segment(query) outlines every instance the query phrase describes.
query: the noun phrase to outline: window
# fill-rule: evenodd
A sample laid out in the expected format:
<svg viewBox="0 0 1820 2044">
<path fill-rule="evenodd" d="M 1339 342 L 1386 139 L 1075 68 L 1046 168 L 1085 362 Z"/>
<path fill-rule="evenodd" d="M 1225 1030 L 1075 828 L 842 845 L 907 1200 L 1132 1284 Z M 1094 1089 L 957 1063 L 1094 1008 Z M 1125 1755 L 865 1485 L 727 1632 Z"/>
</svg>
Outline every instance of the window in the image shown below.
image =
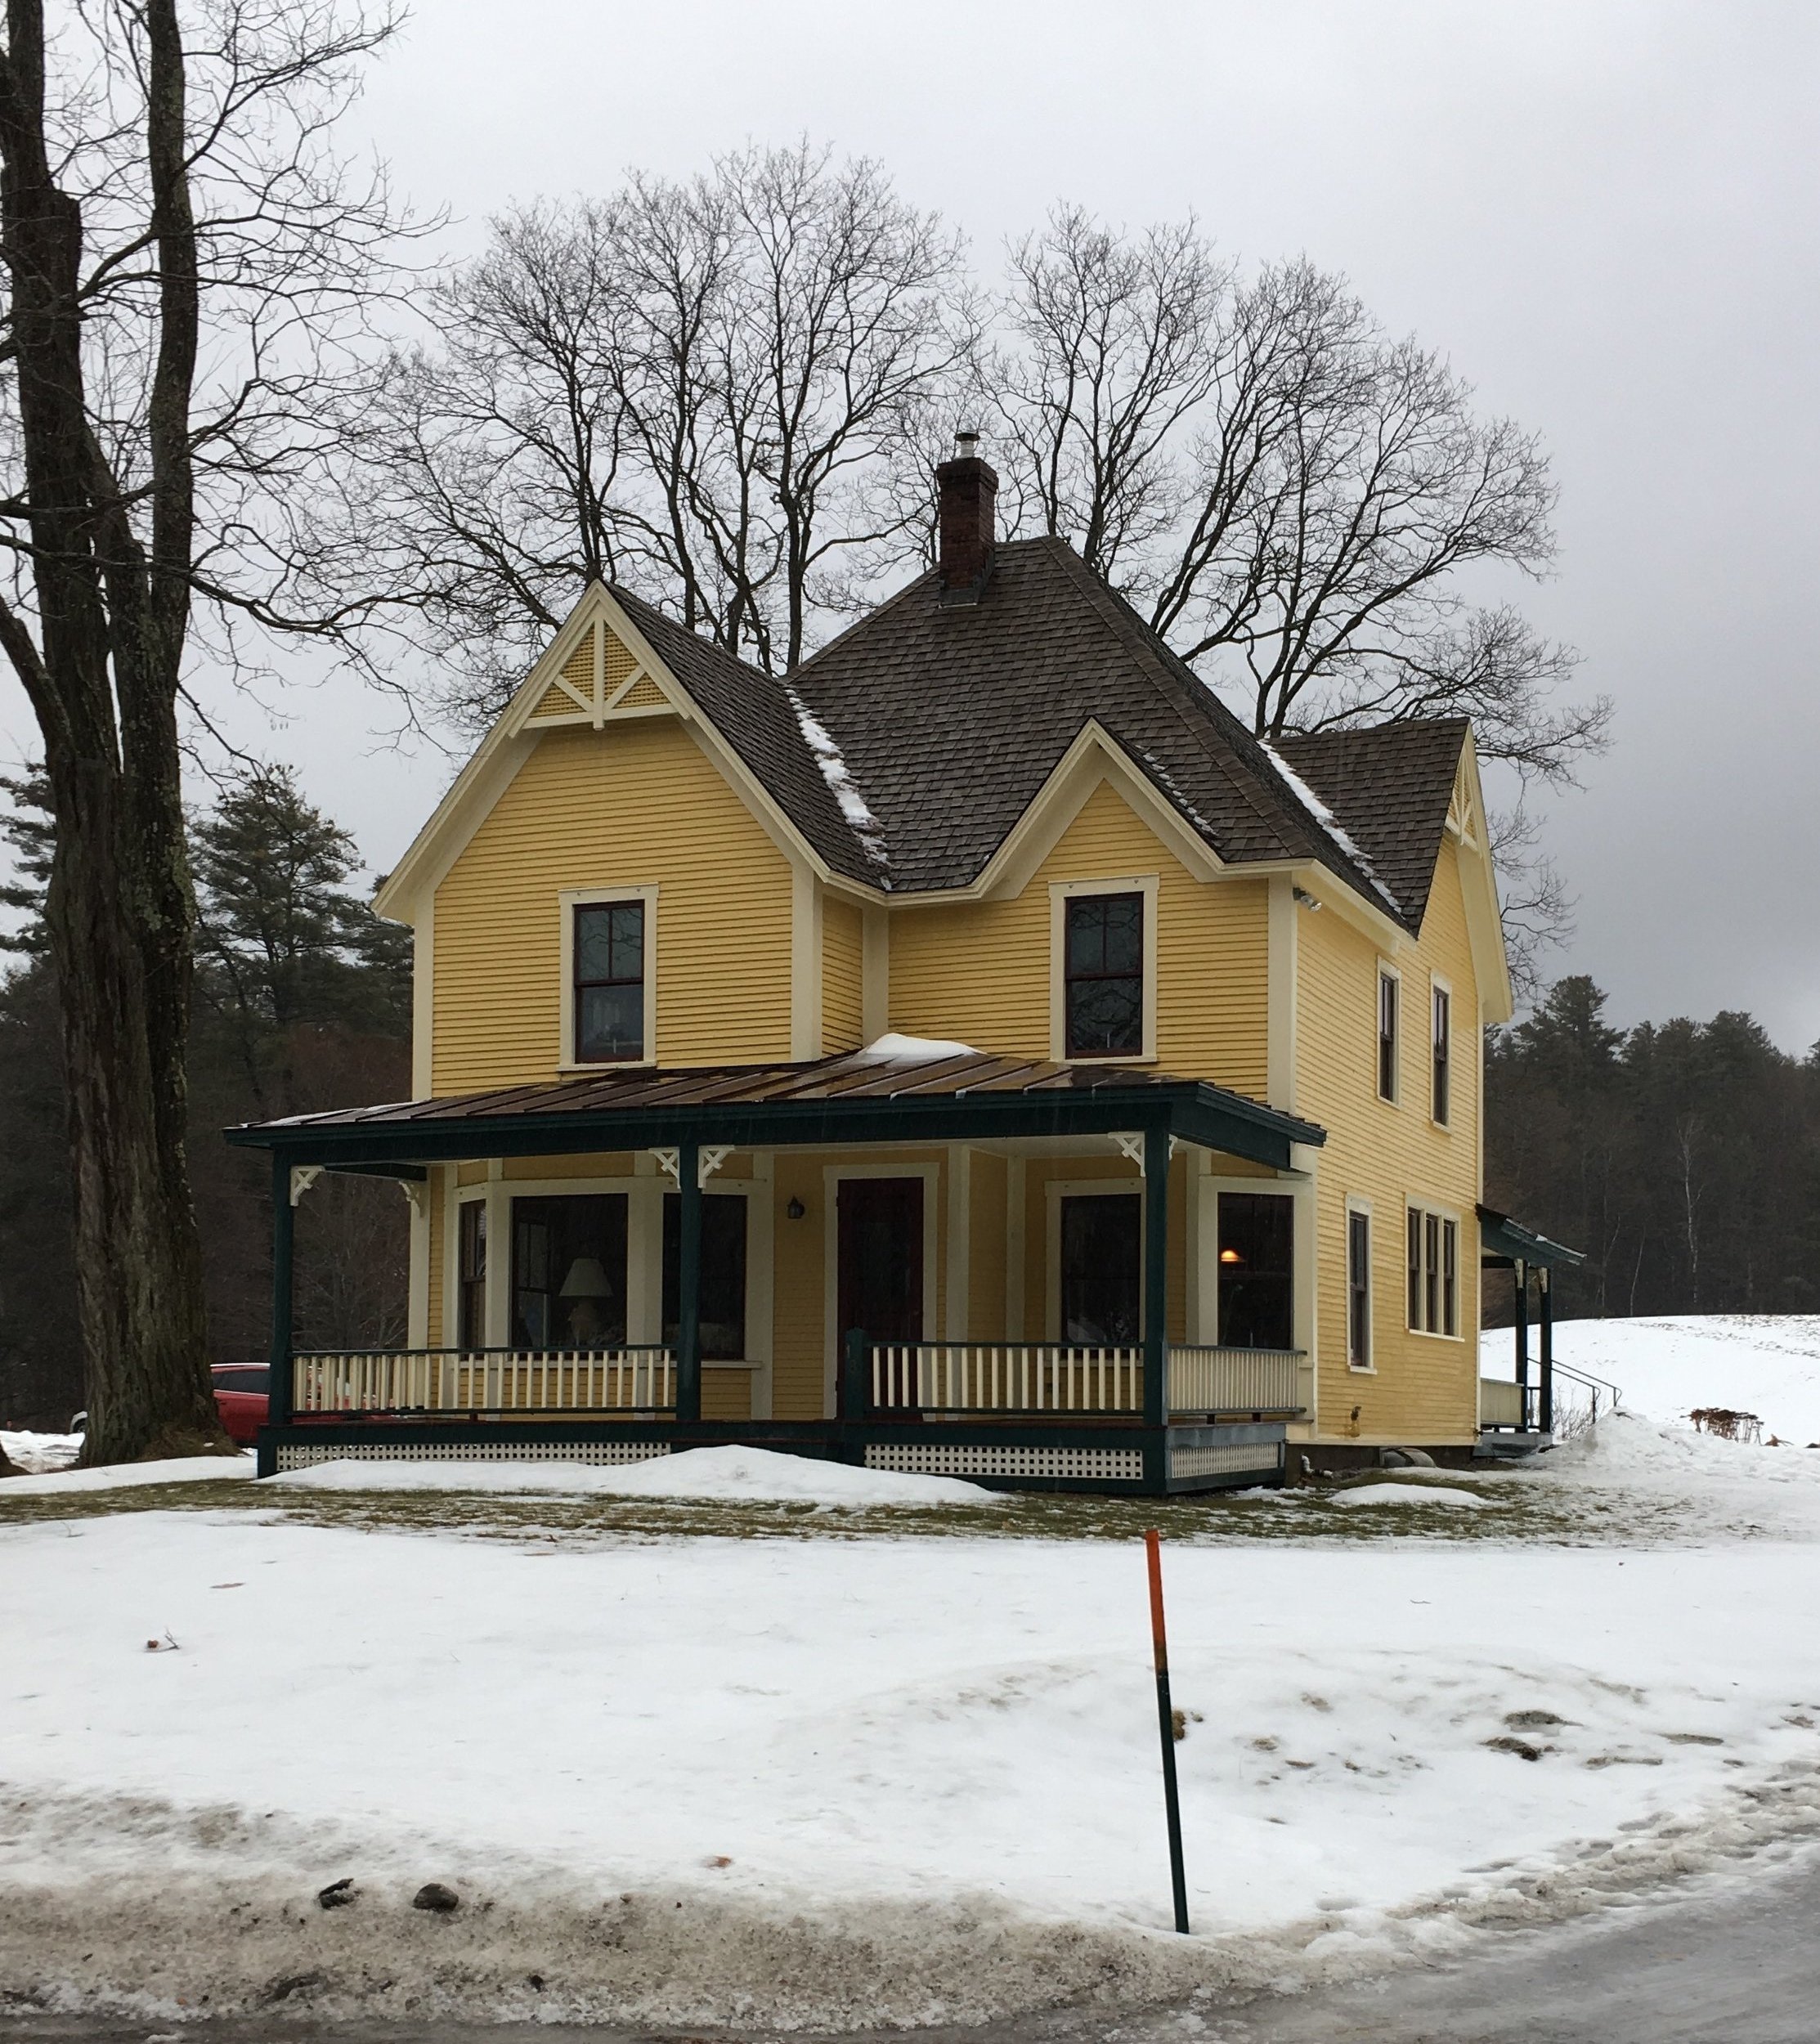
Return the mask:
<svg viewBox="0 0 1820 2044">
<path fill-rule="evenodd" d="M 1218 1195 L 1217 1340 L 1224 1346 L 1288 1350 L 1293 1347 L 1293 1200 L 1284 1195 L 1222 1192 Z"/>
<path fill-rule="evenodd" d="M 1065 902 L 1065 1055 L 1070 1058 L 1143 1055 L 1144 1050 L 1144 895 L 1141 893 L 1073 896 Z"/>
<path fill-rule="evenodd" d="M 458 1342 L 462 1351 L 472 1351 L 486 1346 L 486 1207 L 483 1198 L 463 1202 L 459 1208 Z"/>
<path fill-rule="evenodd" d="M 1450 993 L 1438 984 L 1432 988 L 1432 1114 L 1435 1123 L 1446 1126 L 1450 1119 Z"/>
<path fill-rule="evenodd" d="M 701 1355 L 706 1360 L 743 1360 L 746 1351 L 746 1200 L 743 1195 L 705 1195 L 702 1204 L 698 1324 Z M 665 1196 L 663 1218 L 662 1320 L 664 1342 L 674 1345 L 678 1338 L 680 1313 L 681 1200 L 674 1192 Z"/>
<path fill-rule="evenodd" d="M 1408 1324 L 1412 1331 L 1456 1337 L 1459 1333 L 1459 1224 L 1454 1217 L 1431 1209 L 1412 1206 L 1408 1209 L 1406 1242 Z"/>
<path fill-rule="evenodd" d="M 1142 1216 L 1141 1199 L 1133 1194 L 1065 1197 L 1060 1203 L 1060 1338 L 1064 1342 L 1100 1346 L 1130 1345 L 1141 1340 Z"/>
<path fill-rule="evenodd" d="M 1371 1366 L 1370 1216 L 1361 1209 L 1347 1210 L 1347 1359 L 1350 1366 L 1365 1369 Z"/>
<path fill-rule="evenodd" d="M 1378 985 L 1378 1091 L 1380 1099 L 1394 1103 L 1398 1096 L 1400 980 L 1395 973 L 1380 968 Z"/>
<path fill-rule="evenodd" d="M 625 1194 L 521 1199 L 512 1201 L 513 1240 L 511 1342 L 520 1348 L 600 1350 L 622 1347 L 627 1338 L 627 1199 Z"/>
<path fill-rule="evenodd" d="M 645 1056 L 646 973 L 645 969 L 647 903 L 641 899 L 576 905 L 573 910 L 573 1060 L 576 1063 L 641 1060 Z"/>
</svg>

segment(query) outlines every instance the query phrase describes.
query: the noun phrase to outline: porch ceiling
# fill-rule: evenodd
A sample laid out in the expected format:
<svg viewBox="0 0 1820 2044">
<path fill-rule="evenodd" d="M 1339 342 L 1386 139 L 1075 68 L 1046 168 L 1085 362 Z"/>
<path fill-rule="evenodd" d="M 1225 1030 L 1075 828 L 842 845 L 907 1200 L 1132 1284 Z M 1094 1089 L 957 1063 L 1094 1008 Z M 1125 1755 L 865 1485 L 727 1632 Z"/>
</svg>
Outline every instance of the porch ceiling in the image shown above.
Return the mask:
<svg viewBox="0 0 1820 2044">
<path fill-rule="evenodd" d="M 883 1060 L 860 1051 L 805 1062 L 691 1069 L 615 1070 L 551 1083 L 242 1125 L 225 1132 L 231 1144 L 271 1150 L 294 1163 L 377 1170 L 481 1156 L 548 1154 L 712 1143 L 757 1148 L 1090 1136 L 1120 1130 L 1157 1131 L 1276 1169 L 1292 1168 L 1292 1147 L 1325 1143 L 1320 1127 L 1206 1083 L 1123 1066 L 1060 1064 L 975 1052 L 919 1060 Z"/>
</svg>

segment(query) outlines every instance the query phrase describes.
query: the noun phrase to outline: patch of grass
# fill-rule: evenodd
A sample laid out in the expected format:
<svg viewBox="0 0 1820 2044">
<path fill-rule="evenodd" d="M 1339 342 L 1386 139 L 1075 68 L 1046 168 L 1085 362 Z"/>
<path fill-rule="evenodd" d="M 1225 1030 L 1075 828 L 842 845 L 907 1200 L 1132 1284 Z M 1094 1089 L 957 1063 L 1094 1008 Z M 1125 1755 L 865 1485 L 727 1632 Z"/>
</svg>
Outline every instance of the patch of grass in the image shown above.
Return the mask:
<svg viewBox="0 0 1820 2044">
<path fill-rule="evenodd" d="M 1358 1546 L 1414 1536 L 1428 1541 L 1617 1545 L 1672 1542 L 1678 1527 L 1672 1511 L 1528 1485 L 1520 1475 L 1457 1478 L 1450 1472 L 1450 1485 L 1473 1489 L 1491 1508 L 1475 1513 L 1421 1500 L 1417 1482 L 1410 1504 L 1353 1510 L 1334 1504 L 1336 1490 L 1323 1485 L 1248 1495 L 1228 1492 L 1150 1499 L 1022 1493 L 991 1506 L 845 1510 L 798 1503 L 760 1504 L 452 1492 L 330 1492 L 206 1481 L 7 1499 L 0 1485 L 0 1525 L 83 1519 L 147 1510 L 245 1512 L 265 1522 L 499 1540 L 548 1549 L 694 1538 L 823 1540 L 957 1538 L 1131 1541 L 1154 1526 L 1172 1542 L 1205 1546 L 1288 1540 Z"/>
</svg>

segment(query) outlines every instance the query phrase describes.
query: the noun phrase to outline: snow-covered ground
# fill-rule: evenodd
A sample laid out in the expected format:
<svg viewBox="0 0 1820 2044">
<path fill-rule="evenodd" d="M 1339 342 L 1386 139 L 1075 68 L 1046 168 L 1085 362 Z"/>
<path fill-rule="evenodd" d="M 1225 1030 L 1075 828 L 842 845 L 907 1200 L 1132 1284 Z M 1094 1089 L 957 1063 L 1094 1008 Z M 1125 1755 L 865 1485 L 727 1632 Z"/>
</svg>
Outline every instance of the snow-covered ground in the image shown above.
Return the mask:
<svg viewBox="0 0 1820 2044">
<path fill-rule="evenodd" d="M 285 1522 L 309 1491 L 263 1486 L 244 1508 L 113 1513 L 0 1527 L 0 1982 L 65 2007 L 107 2002 L 159 2020 L 208 2007 L 818 2024 L 978 2018 L 1078 1995 L 1160 1996 L 1222 1982 L 1314 1981 L 1456 1948 L 1488 1925 L 1566 1917 L 1820 1824 L 1820 1455 L 1742 1446 L 1622 1419 L 1532 1469 L 1410 1481 L 1410 1495 L 1465 1490 L 1480 1508 L 1343 1510 L 1308 1493 L 1222 1508 L 1282 1515 L 1282 1538 L 1166 1549 L 1193 1938 L 1170 1934 L 1142 1557 L 1136 1543 L 990 1537 L 1025 1508 L 1011 1499 L 973 1534 L 897 1536 L 493 1540 Z M 1555 1501 L 1548 1541 L 1515 1539 L 1521 1499 Z M 446 1918 L 408 1906 L 429 1880 L 463 1898 Z M 1647 1501 L 1668 1540 L 1612 1537 Z M 352 1906 L 322 1910 L 316 1891 L 347 1878 Z"/>
<path fill-rule="evenodd" d="M 33 1473 L 64 1469 L 74 1464 L 81 1450 L 83 1437 L 79 1434 L 55 1434 L 0 1429 L 0 1450 L 18 1471 Z"/>
<path fill-rule="evenodd" d="M 1749 1412 L 1762 1420 L 1764 1434 L 1802 1448 L 1820 1441 L 1820 1316 L 1717 1316 L 1563 1321 L 1554 1330 L 1557 1359 L 1621 1387 L 1626 1409 L 1655 1419 L 1679 1423 L 1695 1410 L 1714 1407 Z M 1506 1329 L 1482 1337 L 1482 1366 L 1485 1374 L 1509 1379 L 1513 1374 L 1513 1334 Z M 1570 1413 L 1582 1407 L 1587 1394 L 1563 1378 L 1558 1384 L 1558 1405 Z M 1532 1374 L 1539 1337 L 1531 1329 Z"/>
<path fill-rule="evenodd" d="M 63 1459 L 38 1458 L 35 1472 L 7 1479 L 0 1486 L 0 1502 L 38 1495 L 71 1495 L 87 1491 L 105 1491 L 152 1485 L 204 1482 L 253 1478 L 257 1458 L 249 1450 L 240 1455 L 182 1458 L 124 1464 L 83 1469 L 73 1468 L 74 1455 Z M 15 1436 L 27 1441 L 57 1441 L 64 1437 Z M 11 1456 L 18 1467 L 32 1469 L 34 1462 Z M 80 1437 L 68 1437 L 78 1444 Z"/>
</svg>

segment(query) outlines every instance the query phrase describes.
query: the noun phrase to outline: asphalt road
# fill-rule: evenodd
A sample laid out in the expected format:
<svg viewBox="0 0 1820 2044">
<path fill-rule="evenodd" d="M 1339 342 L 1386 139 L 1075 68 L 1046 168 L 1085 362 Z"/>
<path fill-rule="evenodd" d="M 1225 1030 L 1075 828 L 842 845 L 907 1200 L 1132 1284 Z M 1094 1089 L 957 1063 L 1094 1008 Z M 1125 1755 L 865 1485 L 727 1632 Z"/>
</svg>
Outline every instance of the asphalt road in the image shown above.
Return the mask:
<svg viewBox="0 0 1820 2044">
<path fill-rule="evenodd" d="M 1111 2014 L 1104 2009 L 1058 2010 L 1012 2024 L 890 2034 L 901 2044 L 1820 2044 L 1820 1849 L 1785 1867 L 1688 1896 L 1616 1911 L 1569 1930 L 1517 1934 L 1457 1967 L 1392 1975 L 1375 1982 L 1302 1997 Z M 182 2044 L 527 2044 L 527 2026 L 321 2024 L 292 2017 L 186 2024 Z M 173 2034 L 166 2025 L 68 2018 L 0 2017 L 0 2044 L 142 2044 Z M 552 2033 L 555 2044 L 661 2044 L 661 2033 L 567 2028 Z M 760 2044 L 759 2033 L 728 2033 L 722 2038 Z M 798 2032 L 787 2044 L 821 2044 Z M 697 2032 L 688 2044 L 711 2044 Z"/>
</svg>

